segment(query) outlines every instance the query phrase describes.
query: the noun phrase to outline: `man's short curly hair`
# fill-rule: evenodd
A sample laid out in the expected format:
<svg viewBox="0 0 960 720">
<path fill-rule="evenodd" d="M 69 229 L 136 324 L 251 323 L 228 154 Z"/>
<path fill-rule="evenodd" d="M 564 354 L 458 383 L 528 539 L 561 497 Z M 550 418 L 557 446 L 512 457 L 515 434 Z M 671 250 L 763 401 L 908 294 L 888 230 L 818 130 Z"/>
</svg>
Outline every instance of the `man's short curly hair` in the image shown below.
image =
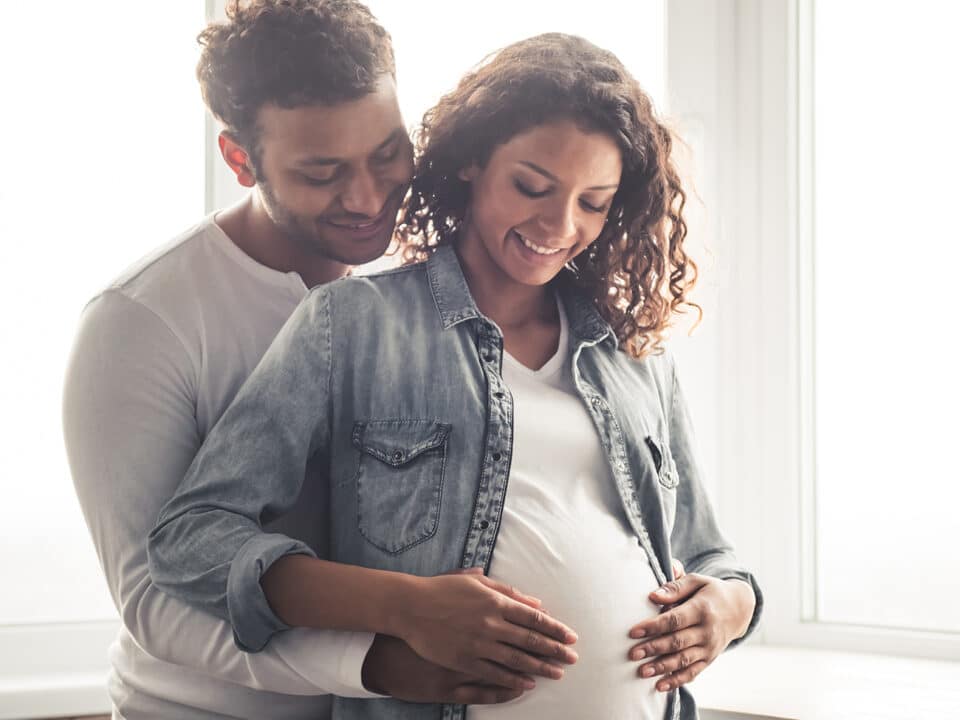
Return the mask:
<svg viewBox="0 0 960 720">
<path fill-rule="evenodd" d="M 227 21 L 209 24 L 197 37 L 203 51 L 196 71 L 204 100 L 211 112 L 249 153 L 256 167 L 258 156 L 258 112 L 265 105 L 274 104 L 285 109 L 314 104 L 333 104 L 359 98 L 371 92 L 384 73 L 395 77 L 395 60 L 390 37 L 365 5 L 352 0 L 234 0 L 227 5 Z"/>
</svg>

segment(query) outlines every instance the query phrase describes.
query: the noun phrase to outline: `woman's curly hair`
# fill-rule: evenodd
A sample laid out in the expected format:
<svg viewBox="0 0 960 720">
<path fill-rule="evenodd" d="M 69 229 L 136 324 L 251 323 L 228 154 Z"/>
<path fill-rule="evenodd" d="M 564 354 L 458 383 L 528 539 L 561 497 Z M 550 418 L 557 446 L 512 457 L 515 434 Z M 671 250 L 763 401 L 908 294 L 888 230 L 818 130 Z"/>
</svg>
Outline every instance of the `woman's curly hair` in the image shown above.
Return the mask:
<svg viewBox="0 0 960 720">
<path fill-rule="evenodd" d="M 375 89 L 377 81 L 385 74 L 395 75 L 395 60 L 390 37 L 365 5 L 353 0 L 229 0 L 226 10 L 227 21 L 209 24 L 197 38 L 202 50 L 197 72 L 204 100 L 211 112 L 250 154 L 256 168 L 258 157 L 258 112 L 267 103 L 289 109 L 317 103 L 334 104 L 363 97 Z"/>
<path fill-rule="evenodd" d="M 622 152 L 623 174 L 600 236 L 567 266 L 577 286 L 589 294 L 627 352 L 636 359 L 660 351 L 665 332 L 675 312 L 690 307 L 701 310 L 686 298 L 696 279 L 696 266 L 682 248 L 687 229 L 682 215 L 686 197 L 671 158 L 672 134 L 656 117 L 651 100 L 615 55 L 579 37 L 551 32 L 518 42 L 490 56 L 425 114 L 416 138 L 417 163 L 412 187 L 400 215 L 397 236 L 405 262 L 424 260 L 437 246 L 453 242 L 463 223 L 470 196 L 470 184 L 458 178 L 458 171 L 471 165 L 484 166 L 495 148 L 534 126 L 559 120 L 570 120 L 586 131 L 607 133 Z"/>
</svg>

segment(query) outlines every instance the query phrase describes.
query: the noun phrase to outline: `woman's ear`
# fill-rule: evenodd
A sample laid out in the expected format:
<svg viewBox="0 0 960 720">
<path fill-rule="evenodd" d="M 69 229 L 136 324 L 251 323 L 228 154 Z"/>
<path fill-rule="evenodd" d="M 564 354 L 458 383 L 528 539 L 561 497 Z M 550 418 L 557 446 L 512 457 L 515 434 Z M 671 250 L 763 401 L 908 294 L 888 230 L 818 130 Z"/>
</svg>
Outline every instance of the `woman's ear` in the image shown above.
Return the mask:
<svg viewBox="0 0 960 720">
<path fill-rule="evenodd" d="M 467 167 L 461 169 L 457 174 L 458 178 L 466 182 L 472 182 L 479 175 L 480 169 L 475 163 Z"/>
</svg>

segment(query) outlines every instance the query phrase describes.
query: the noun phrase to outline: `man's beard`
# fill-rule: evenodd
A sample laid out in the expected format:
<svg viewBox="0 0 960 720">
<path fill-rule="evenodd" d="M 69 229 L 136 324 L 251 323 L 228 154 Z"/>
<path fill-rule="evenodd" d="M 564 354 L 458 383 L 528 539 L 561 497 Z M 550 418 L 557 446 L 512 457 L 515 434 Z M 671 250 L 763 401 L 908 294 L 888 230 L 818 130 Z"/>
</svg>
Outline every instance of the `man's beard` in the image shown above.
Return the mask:
<svg viewBox="0 0 960 720">
<path fill-rule="evenodd" d="M 312 222 L 308 225 L 301 218 L 281 204 L 276 198 L 269 184 L 260 182 L 259 187 L 264 208 L 268 216 L 276 228 L 294 245 L 306 251 L 328 257 L 316 233 L 316 229 Z"/>
</svg>

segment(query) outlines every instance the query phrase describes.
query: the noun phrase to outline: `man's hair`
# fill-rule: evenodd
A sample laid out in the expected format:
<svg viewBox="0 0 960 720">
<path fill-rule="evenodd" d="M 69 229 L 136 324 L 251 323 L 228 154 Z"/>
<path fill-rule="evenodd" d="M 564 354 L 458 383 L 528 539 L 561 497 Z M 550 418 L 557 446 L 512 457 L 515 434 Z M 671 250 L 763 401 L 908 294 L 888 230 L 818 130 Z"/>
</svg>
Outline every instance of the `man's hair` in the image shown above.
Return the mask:
<svg viewBox="0 0 960 720">
<path fill-rule="evenodd" d="M 205 103 L 227 132 L 249 152 L 255 170 L 259 169 L 258 112 L 265 105 L 274 104 L 282 108 L 292 108 L 315 104 L 333 104 L 360 98 L 371 92 L 384 73 L 395 77 L 395 60 L 390 37 L 366 6 L 354 0 L 235 0 L 227 4 L 227 21 L 209 24 L 197 37 L 203 51 L 196 71 Z"/>
</svg>

